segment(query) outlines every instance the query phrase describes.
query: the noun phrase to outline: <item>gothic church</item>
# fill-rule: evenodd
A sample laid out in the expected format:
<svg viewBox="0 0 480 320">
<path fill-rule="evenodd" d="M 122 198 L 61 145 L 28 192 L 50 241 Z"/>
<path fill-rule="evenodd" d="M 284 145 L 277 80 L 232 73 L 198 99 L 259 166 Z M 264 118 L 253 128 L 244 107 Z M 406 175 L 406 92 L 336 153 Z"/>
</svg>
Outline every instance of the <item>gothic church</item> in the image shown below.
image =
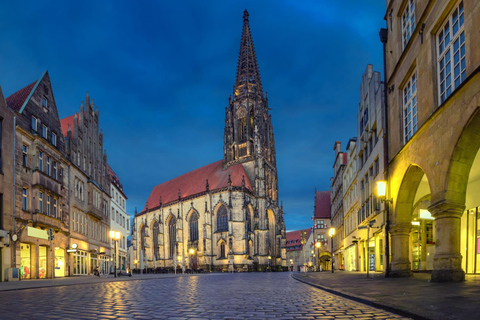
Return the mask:
<svg viewBox="0 0 480 320">
<path fill-rule="evenodd" d="M 283 208 L 279 207 L 275 144 L 271 116 L 268 111 L 268 99 L 263 91 L 248 20 L 249 14 L 245 9 L 243 20 L 243 27 L 234 92 L 226 109 L 224 137 L 224 159 L 197 169 L 154 187 L 143 210 L 135 214 L 132 236 L 136 268 L 166 268 L 181 267 L 214 271 L 261 271 L 269 268 L 280 270 L 286 267 L 286 240 Z"/>
</svg>

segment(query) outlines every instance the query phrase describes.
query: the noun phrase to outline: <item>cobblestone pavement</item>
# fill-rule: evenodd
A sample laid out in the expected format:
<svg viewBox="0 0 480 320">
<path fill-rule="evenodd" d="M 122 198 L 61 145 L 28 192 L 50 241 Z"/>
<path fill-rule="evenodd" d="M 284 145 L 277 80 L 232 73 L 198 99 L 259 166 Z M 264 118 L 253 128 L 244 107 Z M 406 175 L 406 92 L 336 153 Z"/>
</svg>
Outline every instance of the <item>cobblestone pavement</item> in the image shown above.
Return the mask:
<svg viewBox="0 0 480 320">
<path fill-rule="evenodd" d="M 402 319 L 402 317 L 389 312 L 336 296 L 292 279 L 289 273 L 243 273 L 238 274 L 212 274 L 171 278 L 95 283 L 0 292 L 0 319 L 7 319 L 268 319 L 272 318 L 281 319 Z"/>
</svg>

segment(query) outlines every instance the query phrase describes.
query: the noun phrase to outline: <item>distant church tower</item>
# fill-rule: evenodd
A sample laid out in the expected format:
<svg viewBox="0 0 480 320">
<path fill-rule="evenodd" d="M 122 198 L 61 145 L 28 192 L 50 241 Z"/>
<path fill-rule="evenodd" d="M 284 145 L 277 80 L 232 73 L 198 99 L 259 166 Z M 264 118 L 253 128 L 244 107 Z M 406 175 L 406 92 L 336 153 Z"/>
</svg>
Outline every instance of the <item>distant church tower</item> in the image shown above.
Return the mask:
<svg viewBox="0 0 480 320">
<path fill-rule="evenodd" d="M 267 95 L 263 92 L 261 80 L 248 20 L 249 15 L 246 9 L 243 16 L 243 28 L 233 96 L 229 98 L 229 104 L 226 110 L 224 140 L 224 168 L 238 163 L 242 164 L 252 184 L 257 201 L 255 211 L 256 231 L 258 239 L 257 243 L 261 244 L 258 249 L 259 255 L 283 257 L 285 244 L 285 229 L 283 217 L 283 212 L 278 203 L 278 184 L 275 146 L 272 122 L 269 112 Z"/>
<path fill-rule="evenodd" d="M 243 163 L 251 182 L 255 181 L 256 196 L 267 197 L 270 202 L 278 203 L 278 189 L 275 146 L 272 122 L 268 110 L 268 98 L 263 92 L 261 80 L 248 20 L 249 15 L 246 9 L 243 18 L 244 22 L 238 62 L 236 79 L 234 87 L 233 98 L 229 97 L 229 104 L 226 110 L 224 140 L 224 167 L 239 163 Z"/>
</svg>

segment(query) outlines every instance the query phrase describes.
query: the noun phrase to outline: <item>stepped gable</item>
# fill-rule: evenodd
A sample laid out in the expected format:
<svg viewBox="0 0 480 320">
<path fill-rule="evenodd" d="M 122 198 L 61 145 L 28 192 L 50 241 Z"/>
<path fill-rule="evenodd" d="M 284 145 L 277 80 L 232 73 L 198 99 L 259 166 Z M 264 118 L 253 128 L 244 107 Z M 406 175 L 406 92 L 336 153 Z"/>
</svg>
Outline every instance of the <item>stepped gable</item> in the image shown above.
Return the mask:
<svg viewBox="0 0 480 320">
<path fill-rule="evenodd" d="M 14 93 L 7 98 L 6 99 L 7 106 L 13 110 L 19 112 L 32 91 L 39 80 L 38 80 L 23 88 Z"/>
<path fill-rule="evenodd" d="M 182 175 L 178 177 L 163 183 L 154 187 L 147 201 L 146 205 L 140 213 L 144 213 L 147 207 L 151 209 L 158 207 L 160 203 L 160 196 L 163 204 L 166 204 L 178 200 L 180 191 L 180 197 L 183 198 L 198 194 L 206 191 L 206 182 L 208 178 L 209 190 L 214 191 L 228 186 L 229 175 L 233 186 L 242 187 L 242 180 L 245 179 L 245 188 L 252 191 L 252 187 L 243 166 L 240 164 L 229 166 L 224 171 L 223 166 L 223 159 Z"/>
<path fill-rule="evenodd" d="M 317 219 L 330 219 L 331 217 L 331 203 L 330 205 L 331 198 L 330 191 L 316 191 L 315 198 L 315 214 L 314 218 Z"/>
</svg>

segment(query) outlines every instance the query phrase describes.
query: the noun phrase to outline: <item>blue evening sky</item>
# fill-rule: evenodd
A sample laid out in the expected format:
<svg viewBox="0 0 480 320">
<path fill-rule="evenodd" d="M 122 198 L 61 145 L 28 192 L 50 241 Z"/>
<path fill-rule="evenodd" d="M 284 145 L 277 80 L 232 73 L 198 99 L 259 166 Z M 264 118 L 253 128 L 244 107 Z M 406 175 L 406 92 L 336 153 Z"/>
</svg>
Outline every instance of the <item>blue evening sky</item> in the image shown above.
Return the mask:
<svg viewBox="0 0 480 320">
<path fill-rule="evenodd" d="M 127 196 L 127 212 L 133 215 L 136 206 L 141 211 L 153 186 L 223 158 L 224 109 L 233 90 L 243 21 L 243 11 L 247 8 L 264 90 L 268 92 L 276 143 L 280 199 L 284 206 L 287 231 L 311 227 L 314 202 L 314 190 L 329 190 L 333 169 L 335 140 L 342 141 L 343 151 L 349 138 L 356 136 L 356 125 L 361 77 L 367 64 L 373 64 L 374 70 L 383 73 L 382 46 L 377 32 L 384 26 L 385 0 L 356 1 L 294 0 L 212 1 L 84 1 L 11 1 L 0 4 L 0 84 L 6 97 L 39 78 L 45 70 L 49 71 L 60 119 L 78 112 L 87 90 L 100 112 L 100 121 L 109 163 L 119 176 Z"/>
</svg>

